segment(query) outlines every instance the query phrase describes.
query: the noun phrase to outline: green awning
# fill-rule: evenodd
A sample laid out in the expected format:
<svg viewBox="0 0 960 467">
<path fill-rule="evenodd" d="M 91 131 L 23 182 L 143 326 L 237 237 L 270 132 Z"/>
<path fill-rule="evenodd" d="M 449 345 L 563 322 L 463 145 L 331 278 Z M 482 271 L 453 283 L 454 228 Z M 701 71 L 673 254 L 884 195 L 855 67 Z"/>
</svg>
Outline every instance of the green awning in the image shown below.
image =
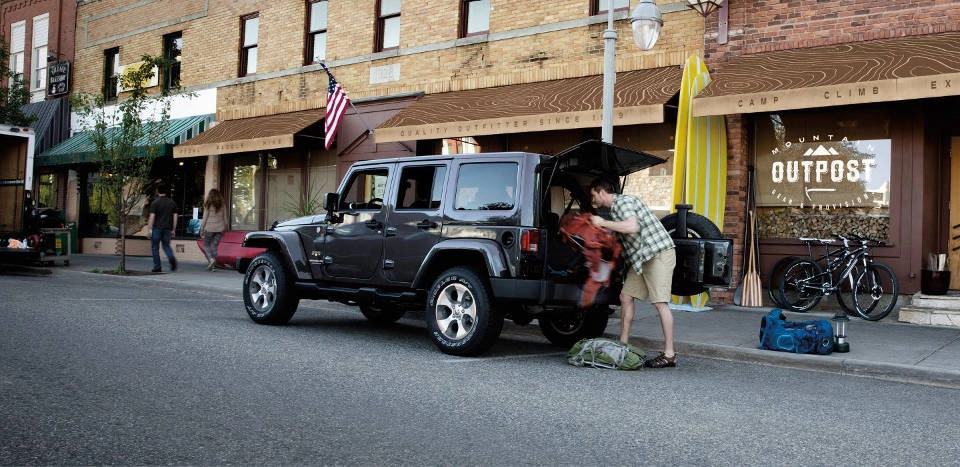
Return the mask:
<svg viewBox="0 0 960 467">
<path fill-rule="evenodd" d="M 56 146 L 44 152 L 35 158 L 35 166 L 54 166 L 84 163 L 95 163 L 100 159 L 95 151 L 90 132 L 79 132 Z M 214 114 L 202 115 L 169 120 L 164 139 L 166 143 L 163 151 L 163 155 L 171 155 L 173 146 L 184 142 L 206 130 L 214 119 Z M 145 136 L 137 141 L 135 157 L 142 157 L 146 155 L 150 143 Z M 153 122 L 145 122 L 145 126 L 150 126 Z"/>
</svg>

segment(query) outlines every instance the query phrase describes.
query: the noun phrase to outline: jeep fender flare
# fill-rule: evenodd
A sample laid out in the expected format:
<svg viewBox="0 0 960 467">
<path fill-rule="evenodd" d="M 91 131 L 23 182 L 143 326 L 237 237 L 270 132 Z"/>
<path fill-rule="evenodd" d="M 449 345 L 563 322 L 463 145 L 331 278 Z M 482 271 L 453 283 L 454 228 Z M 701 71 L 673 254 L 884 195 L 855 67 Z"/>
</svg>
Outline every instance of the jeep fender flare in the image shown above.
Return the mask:
<svg viewBox="0 0 960 467">
<path fill-rule="evenodd" d="M 449 258 L 451 253 L 475 253 L 482 257 L 487 271 L 477 271 L 482 274 L 486 273 L 488 277 L 510 277 L 505 254 L 500 244 L 493 240 L 485 239 L 449 239 L 435 244 L 427 254 L 421 266 L 414 279 L 414 285 L 418 287 L 430 285 L 423 282 L 432 280 L 432 276 L 441 272 L 447 267 L 445 258 Z M 466 265 L 466 259 L 461 261 L 449 264 L 449 267 Z"/>
<path fill-rule="evenodd" d="M 309 260 L 303 248 L 298 233 L 293 231 L 254 231 L 246 234 L 242 246 L 264 248 L 279 253 L 282 259 L 288 267 L 290 272 L 296 275 L 297 280 L 312 280 L 312 275 Z"/>
</svg>

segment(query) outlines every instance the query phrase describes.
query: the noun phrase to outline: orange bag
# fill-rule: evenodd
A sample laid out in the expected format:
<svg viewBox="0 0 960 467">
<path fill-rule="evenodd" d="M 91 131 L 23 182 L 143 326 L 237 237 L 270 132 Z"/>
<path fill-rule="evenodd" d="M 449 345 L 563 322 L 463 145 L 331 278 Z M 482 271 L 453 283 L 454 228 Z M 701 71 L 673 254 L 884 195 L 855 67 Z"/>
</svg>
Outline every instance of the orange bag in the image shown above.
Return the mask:
<svg viewBox="0 0 960 467">
<path fill-rule="evenodd" d="M 564 241 L 578 248 L 583 255 L 590 273 L 582 289 L 579 305 L 583 309 L 593 306 L 596 295 L 601 288 L 610 284 L 611 277 L 621 253 L 622 248 L 614 232 L 593 225 L 590 213 L 581 213 L 576 215 L 566 214 L 560 220 L 560 231 L 563 235 Z"/>
</svg>

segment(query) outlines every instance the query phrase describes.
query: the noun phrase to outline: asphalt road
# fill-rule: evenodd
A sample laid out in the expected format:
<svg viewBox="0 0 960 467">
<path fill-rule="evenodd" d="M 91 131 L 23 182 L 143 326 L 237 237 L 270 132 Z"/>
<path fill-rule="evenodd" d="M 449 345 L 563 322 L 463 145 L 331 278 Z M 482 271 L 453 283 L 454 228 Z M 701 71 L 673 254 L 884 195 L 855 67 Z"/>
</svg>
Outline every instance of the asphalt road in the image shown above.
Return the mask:
<svg viewBox="0 0 960 467">
<path fill-rule="evenodd" d="M 958 391 L 945 389 L 744 364 L 681 357 L 680 368 L 626 372 L 567 366 L 564 352 L 549 346 L 536 330 L 508 334 L 483 358 L 466 359 L 443 355 L 433 346 L 420 322 L 409 318 L 384 329 L 369 325 L 358 311 L 338 305 L 307 302 L 287 327 L 257 326 L 246 317 L 239 297 L 216 293 L 204 294 L 94 274 L 55 275 L 42 277 L 0 276 L 0 464 L 204 464 L 545 465 L 568 464 L 852 465 L 955 464 L 959 457 Z"/>
</svg>

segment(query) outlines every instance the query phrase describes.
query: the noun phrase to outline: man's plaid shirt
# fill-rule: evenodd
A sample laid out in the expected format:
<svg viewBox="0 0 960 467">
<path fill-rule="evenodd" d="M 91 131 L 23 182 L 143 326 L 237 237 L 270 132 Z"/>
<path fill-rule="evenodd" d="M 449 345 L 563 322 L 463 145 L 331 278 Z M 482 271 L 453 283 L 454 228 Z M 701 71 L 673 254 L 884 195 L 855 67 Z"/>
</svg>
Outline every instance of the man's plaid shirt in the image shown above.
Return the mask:
<svg viewBox="0 0 960 467">
<path fill-rule="evenodd" d="M 614 221 L 619 221 L 631 217 L 635 217 L 639 225 L 638 233 L 630 234 L 617 233 L 624 248 L 624 256 L 638 274 L 642 274 L 642 264 L 660 252 L 674 248 L 674 242 L 658 218 L 643 201 L 633 196 L 627 195 L 614 195 L 611 207 L 611 215 Z"/>
</svg>

